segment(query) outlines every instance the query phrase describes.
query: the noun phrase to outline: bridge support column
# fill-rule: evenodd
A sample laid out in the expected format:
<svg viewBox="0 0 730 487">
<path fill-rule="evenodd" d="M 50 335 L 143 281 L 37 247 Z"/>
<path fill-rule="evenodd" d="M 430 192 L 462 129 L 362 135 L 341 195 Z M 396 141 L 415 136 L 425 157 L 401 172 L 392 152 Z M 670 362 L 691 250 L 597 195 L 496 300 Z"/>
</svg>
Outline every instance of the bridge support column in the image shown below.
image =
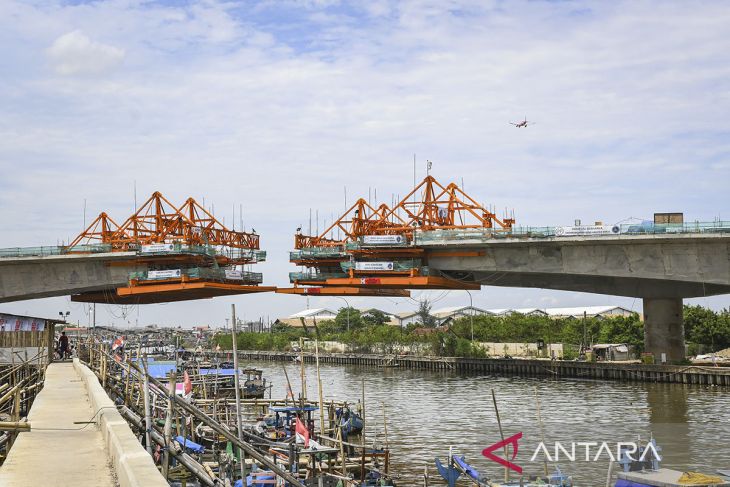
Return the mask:
<svg viewBox="0 0 730 487">
<path fill-rule="evenodd" d="M 685 348 L 683 318 L 683 303 L 681 298 L 667 298 L 657 299 L 643 298 L 644 320 L 644 335 L 645 351 L 654 354 L 656 363 L 662 363 L 662 354 L 665 354 L 666 362 L 671 364 L 685 359 Z"/>
</svg>

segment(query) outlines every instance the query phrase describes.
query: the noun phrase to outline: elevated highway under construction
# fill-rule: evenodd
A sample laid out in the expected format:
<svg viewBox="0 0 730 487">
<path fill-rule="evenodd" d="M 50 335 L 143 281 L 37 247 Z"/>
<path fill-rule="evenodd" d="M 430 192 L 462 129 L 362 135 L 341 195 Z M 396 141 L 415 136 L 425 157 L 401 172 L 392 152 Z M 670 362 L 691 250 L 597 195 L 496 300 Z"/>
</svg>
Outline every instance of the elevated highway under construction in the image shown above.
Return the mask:
<svg viewBox="0 0 730 487">
<path fill-rule="evenodd" d="M 570 233 L 559 227 L 519 227 L 512 214 L 501 218 L 454 183 L 443 185 L 429 175 L 398 203 L 373 205 L 361 198 L 320 235 L 304 235 L 297 231 L 289 260 L 300 268 L 289 275 L 291 287 L 277 289 L 261 285 L 264 277 L 251 268 L 266 257 L 256 234 L 228 229 L 191 198 L 178 208 L 157 192 L 119 226 L 104 212 L 68 246 L 31 249 L 7 249 L 0 251 L 0 302 L 71 294 L 74 301 L 126 304 L 142 304 L 271 291 L 285 294 L 312 295 L 406 296 L 415 289 L 477 290 L 483 285 L 540 288 L 627 296 L 643 299 L 646 350 L 671 362 L 685 358 L 682 318 L 682 299 L 730 293 L 730 222 L 676 223 L 646 227 L 622 225 L 591 229 L 590 235 Z"/>
</svg>

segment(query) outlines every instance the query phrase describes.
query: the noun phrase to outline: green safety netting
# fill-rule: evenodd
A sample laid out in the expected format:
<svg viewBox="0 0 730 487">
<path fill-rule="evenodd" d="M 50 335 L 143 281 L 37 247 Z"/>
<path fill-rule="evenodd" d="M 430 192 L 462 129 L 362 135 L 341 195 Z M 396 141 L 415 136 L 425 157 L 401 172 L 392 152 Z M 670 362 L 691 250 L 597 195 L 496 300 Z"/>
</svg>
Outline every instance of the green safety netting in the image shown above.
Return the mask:
<svg viewBox="0 0 730 487">
<path fill-rule="evenodd" d="M 289 252 L 290 260 L 299 260 L 309 258 L 330 258 L 345 257 L 347 254 L 343 252 L 340 247 L 313 247 Z"/>
<path fill-rule="evenodd" d="M 144 281 L 168 279 L 173 279 L 177 277 L 176 271 L 179 271 L 180 276 L 186 276 L 190 278 L 218 280 L 223 281 L 234 281 L 259 284 L 263 282 L 263 277 L 262 273 L 219 268 L 208 268 L 195 267 L 191 268 L 144 271 L 136 271 L 129 274 L 130 280 L 134 279 Z"/>
<path fill-rule="evenodd" d="M 386 260 L 370 261 L 349 261 L 340 263 L 341 268 L 345 271 L 357 268 L 357 263 L 364 264 L 368 262 L 375 262 L 385 264 L 392 264 L 392 268 L 388 266 L 383 269 L 371 269 L 374 270 L 384 270 L 405 271 L 416 268 L 420 268 L 422 263 L 421 259 L 401 259 L 399 260 L 392 260 L 384 261 Z M 362 268 L 357 270 L 364 271 L 368 269 Z"/>
<path fill-rule="evenodd" d="M 305 281 L 324 281 L 331 278 L 345 278 L 349 276 L 343 272 L 290 272 L 289 275 L 290 282 Z"/>
</svg>

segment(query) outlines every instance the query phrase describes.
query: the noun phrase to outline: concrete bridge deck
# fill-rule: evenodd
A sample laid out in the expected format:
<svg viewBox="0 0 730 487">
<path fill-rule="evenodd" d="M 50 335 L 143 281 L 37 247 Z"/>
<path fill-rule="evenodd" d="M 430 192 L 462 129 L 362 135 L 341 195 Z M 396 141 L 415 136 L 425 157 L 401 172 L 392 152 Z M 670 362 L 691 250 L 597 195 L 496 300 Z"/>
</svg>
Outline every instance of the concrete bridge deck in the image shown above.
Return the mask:
<svg viewBox="0 0 730 487">
<path fill-rule="evenodd" d="M 77 422 L 91 421 L 95 413 L 84 383 L 71 362 L 50 364 L 47 369 L 44 387 L 34 402 L 28 417 L 32 430 L 19 435 L 0 471 L 0 485 L 8 487 L 52 486 L 101 487 L 113 487 L 117 484 L 101 432 L 96 424 L 73 424 Z"/>
<path fill-rule="evenodd" d="M 28 415 L 32 431 L 20 433 L 0 471 L 0 487 L 169 487 L 149 455 L 142 446 L 97 380 L 97 376 L 75 358 L 74 362 L 54 363 L 48 365 L 44 387 L 37 397 Z"/>
</svg>

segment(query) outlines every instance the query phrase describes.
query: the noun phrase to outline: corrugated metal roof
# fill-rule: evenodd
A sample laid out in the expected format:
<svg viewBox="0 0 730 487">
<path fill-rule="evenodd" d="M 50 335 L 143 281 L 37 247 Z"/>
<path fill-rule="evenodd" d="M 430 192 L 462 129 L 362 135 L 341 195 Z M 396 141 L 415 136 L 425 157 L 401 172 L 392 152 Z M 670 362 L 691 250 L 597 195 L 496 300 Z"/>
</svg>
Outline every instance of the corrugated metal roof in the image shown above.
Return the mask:
<svg viewBox="0 0 730 487">
<path fill-rule="evenodd" d="M 304 310 L 289 316 L 290 319 L 304 317 L 304 318 L 316 316 L 326 315 L 334 317 L 338 314 L 331 310 L 324 308 L 316 308 Z"/>
</svg>

